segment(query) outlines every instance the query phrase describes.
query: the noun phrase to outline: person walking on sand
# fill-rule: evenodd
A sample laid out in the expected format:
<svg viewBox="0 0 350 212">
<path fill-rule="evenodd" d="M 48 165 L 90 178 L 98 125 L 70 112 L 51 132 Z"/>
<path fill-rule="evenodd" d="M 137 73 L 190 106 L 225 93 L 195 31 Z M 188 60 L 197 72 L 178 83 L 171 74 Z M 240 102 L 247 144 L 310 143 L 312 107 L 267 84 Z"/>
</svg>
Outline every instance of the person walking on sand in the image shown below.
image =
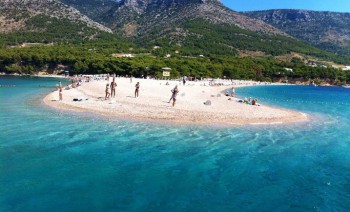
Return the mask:
<svg viewBox="0 0 350 212">
<path fill-rule="evenodd" d="M 110 86 L 111 88 L 111 97 L 115 97 L 116 90 L 117 84 L 115 81 L 113 81 Z"/>
<path fill-rule="evenodd" d="M 173 101 L 172 105 L 175 106 L 177 95 L 179 91 L 178 88 L 177 84 L 174 88 L 174 89 L 171 90 L 172 94 L 172 95 L 168 103 L 172 102 L 171 101 L 172 99 Z"/>
<path fill-rule="evenodd" d="M 105 93 L 106 93 L 105 98 L 106 101 L 108 97 L 109 99 L 110 95 L 109 89 L 109 85 L 107 82 Z"/>
<path fill-rule="evenodd" d="M 135 86 L 135 97 L 136 99 L 139 95 L 139 92 L 140 84 L 138 81 Z"/>
</svg>

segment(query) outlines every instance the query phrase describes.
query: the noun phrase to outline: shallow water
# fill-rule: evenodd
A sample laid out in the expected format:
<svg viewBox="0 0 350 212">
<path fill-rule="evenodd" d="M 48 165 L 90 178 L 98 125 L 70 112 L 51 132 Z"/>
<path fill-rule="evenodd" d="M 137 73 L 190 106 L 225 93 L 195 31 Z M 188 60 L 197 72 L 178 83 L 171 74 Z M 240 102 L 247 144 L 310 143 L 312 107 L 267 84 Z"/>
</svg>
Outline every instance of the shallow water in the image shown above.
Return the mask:
<svg viewBox="0 0 350 212">
<path fill-rule="evenodd" d="M 17 87 L 0 87 L 0 211 L 213 211 L 348 211 L 350 207 L 350 89 L 301 86 L 284 86 L 250 87 L 237 89 L 237 94 L 242 97 L 257 97 L 260 103 L 298 110 L 310 114 L 312 120 L 304 124 L 248 126 L 229 128 L 206 126 L 173 126 L 156 123 L 137 122 L 97 117 L 93 115 L 58 111 L 42 105 L 41 100 L 44 95 L 54 88 L 46 87 L 57 85 L 57 79 L 5 77 L 0 77 L 0 84 L 15 84 Z"/>
</svg>

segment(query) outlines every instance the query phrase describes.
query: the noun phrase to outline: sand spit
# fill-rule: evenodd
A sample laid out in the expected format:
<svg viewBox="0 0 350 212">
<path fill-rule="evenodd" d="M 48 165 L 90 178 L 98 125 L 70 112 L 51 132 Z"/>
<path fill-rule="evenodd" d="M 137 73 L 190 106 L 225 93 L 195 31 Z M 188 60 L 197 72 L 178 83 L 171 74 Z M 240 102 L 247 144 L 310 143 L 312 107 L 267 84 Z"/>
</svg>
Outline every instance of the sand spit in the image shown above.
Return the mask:
<svg viewBox="0 0 350 212">
<path fill-rule="evenodd" d="M 116 97 L 105 101 L 105 87 L 108 82 L 104 80 L 84 83 L 77 88 L 67 90 L 63 89 L 63 101 L 58 101 L 59 95 L 57 90 L 47 95 L 44 99 L 44 103 L 54 108 L 82 112 L 94 113 L 112 117 L 116 117 L 139 120 L 150 120 L 163 121 L 175 123 L 208 124 L 240 125 L 245 124 L 276 124 L 307 121 L 307 115 L 299 112 L 278 108 L 263 106 L 256 106 L 240 103 L 233 97 L 230 101 L 223 91 L 233 86 L 204 86 L 202 82 L 187 82 L 185 86 L 181 83 L 177 81 L 169 81 L 169 85 L 166 85 L 166 81 L 145 79 L 134 79 L 131 83 L 129 78 L 116 78 L 117 84 Z M 168 103 L 171 96 L 171 90 L 178 84 L 179 90 L 175 107 Z M 134 97 L 135 86 L 136 82 L 140 82 L 140 96 L 137 98 Z M 211 105 L 204 105 L 207 100 L 211 100 Z M 73 101 L 74 97 L 82 101 Z M 244 86 L 253 84 L 248 83 Z"/>
</svg>

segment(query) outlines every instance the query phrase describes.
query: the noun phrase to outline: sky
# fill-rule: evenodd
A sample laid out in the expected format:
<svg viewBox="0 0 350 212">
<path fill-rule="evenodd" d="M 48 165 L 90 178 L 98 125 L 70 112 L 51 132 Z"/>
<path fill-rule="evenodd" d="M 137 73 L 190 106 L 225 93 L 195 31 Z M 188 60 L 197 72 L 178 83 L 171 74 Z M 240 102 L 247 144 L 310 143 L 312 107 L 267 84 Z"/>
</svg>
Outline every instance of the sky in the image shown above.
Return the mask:
<svg viewBox="0 0 350 212">
<path fill-rule="evenodd" d="M 252 11 L 256 10 L 277 9 L 303 9 L 307 10 L 326 11 L 346 12 L 350 12 L 350 0 L 222 0 L 223 3 L 228 7 L 236 11 Z"/>
</svg>

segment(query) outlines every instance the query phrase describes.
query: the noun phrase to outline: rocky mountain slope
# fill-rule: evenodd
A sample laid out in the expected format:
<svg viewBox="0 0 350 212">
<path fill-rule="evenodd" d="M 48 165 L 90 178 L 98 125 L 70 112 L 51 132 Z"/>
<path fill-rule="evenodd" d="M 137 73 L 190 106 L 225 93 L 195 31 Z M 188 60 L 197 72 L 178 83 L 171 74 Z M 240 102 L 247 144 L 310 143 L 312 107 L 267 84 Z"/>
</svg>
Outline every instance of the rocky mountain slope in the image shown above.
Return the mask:
<svg viewBox="0 0 350 212">
<path fill-rule="evenodd" d="M 75 8 L 81 12 L 83 14 L 96 21 L 100 21 L 100 17 L 101 17 L 114 7 L 118 5 L 117 0 L 59 0 L 63 3 L 67 5 Z"/>
<path fill-rule="evenodd" d="M 263 21 L 287 33 L 292 36 L 308 42 L 322 49 L 334 52 L 334 53 L 350 55 L 350 13 L 325 12 L 298 10 L 268 10 L 266 11 L 259 11 L 247 12 L 241 13 L 247 16 L 253 18 Z"/>
<path fill-rule="evenodd" d="M 43 32 L 52 25 L 55 26 L 49 22 L 54 22 L 54 24 L 63 20 L 77 25 L 76 32 L 78 33 L 84 30 L 80 27 L 85 27 L 92 28 L 99 31 L 112 32 L 110 29 L 92 20 L 86 16 L 82 14 L 76 9 L 72 7 L 66 5 L 56 0 L 0 0 L 0 33 L 7 33 L 19 31 L 38 31 Z M 42 23 L 38 24 L 39 18 Z"/>
<path fill-rule="evenodd" d="M 128 36 L 142 36 L 155 31 L 174 31 L 174 26 L 180 27 L 181 23 L 187 22 L 194 19 L 202 19 L 215 24 L 225 24 L 239 27 L 240 28 L 252 31 L 270 34 L 284 34 L 283 32 L 261 21 L 249 18 L 250 17 L 243 16 L 227 8 L 218 0 L 122 0 L 104 15 L 99 18 L 106 25 L 116 31 Z"/>
</svg>

